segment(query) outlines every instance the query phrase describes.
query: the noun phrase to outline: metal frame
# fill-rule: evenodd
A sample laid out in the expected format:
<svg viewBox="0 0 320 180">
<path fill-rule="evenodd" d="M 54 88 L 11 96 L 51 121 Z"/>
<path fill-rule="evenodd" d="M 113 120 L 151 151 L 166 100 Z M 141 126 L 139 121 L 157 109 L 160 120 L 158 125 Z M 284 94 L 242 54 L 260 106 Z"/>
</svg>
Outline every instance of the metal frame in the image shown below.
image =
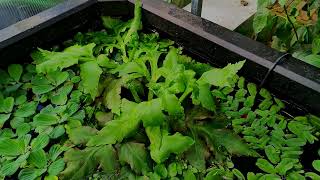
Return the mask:
<svg viewBox="0 0 320 180">
<path fill-rule="evenodd" d="M 191 5 L 191 13 L 193 14 L 201 17 L 202 12 L 202 8 L 203 0 L 192 0 Z"/>
<path fill-rule="evenodd" d="M 144 12 L 143 20 L 145 29 L 157 29 L 163 36 L 167 36 L 176 41 L 179 45 L 183 46 L 186 52 L 200 60 L 208 62 L 217 66 L 224 66 L 229 63 L 233 63 L 243 59 L 247 59 L 245 66 L 241 72 L 247 79 L 258 84 L 262 81 L 269 69 L 273 67 L 276 60 L 283 54 L 262 44 L 251 39 L 187 12 L 174 6 L 158 0 L 142 0 Z M 130 4 L 122 0 L 70 0 L 74 3 L 61 4 L 61 5 L 45 11 L 37 15 L 24 20 L 0 31 L 0 64 L 11 63 L 18 59 L 23 60 L 31 50 L 30 48 L 40 47 L 52 45 L 57 39 L 61 40 L 66 34 L 79 31 L 80 28 L 91 27 L 92 23 L 95 23 L 101 13 L 107 13 L 107 15 L 123 16 L 129 18 L 129 13 L 132 14 L 133 0 L 129 0 Z M 270 75 L 266 84 L 266 88 L 279 97 L 287 101 L 291 104 L 297 104 L 304 109 L 308 110 L 319 115 L 320 109 L 320 72 L 317 68 L 289 56 L 282 64 L 276 66 Z M 124 9 L 117 9 L 120 2 Z"/>
</svg>

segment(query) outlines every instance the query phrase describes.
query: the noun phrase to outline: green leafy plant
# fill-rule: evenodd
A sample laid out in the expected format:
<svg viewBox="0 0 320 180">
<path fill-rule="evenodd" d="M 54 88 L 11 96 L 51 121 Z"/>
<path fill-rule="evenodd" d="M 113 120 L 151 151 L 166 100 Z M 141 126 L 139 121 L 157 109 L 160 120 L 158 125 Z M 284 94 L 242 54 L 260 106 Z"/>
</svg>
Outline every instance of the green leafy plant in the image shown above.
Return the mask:
<svg viewBox="0 0 320 180">
<path fill-rule="evenodd" d="M 253 19 L 252 24 L 252 35 L 250 30 L 248 31 L 239 30 L 259 41 L 263 42 L 273 48 L 283 52 L 289 52 L 295 57 L 305 62 L 320 68 L 319 43 L 319 29 L 320 21 L 318 17 L 319 13 L 319 2 L 316 0 L 312 0 L 308 1 L 304 0 L 257 0 L 258 9 Z"/>
<path fill-rule="evenodd" d="M 55 52 L 39 49 L 32 53 L 33 63 L 24 65 L 10 65 L 7 70 L 0 70 L 0 118 L 1 122 L 0 137 L 0 178 L 29 180 L 38 179 L 52 180 L 61 179 L 183 179 L 191 180 L 200 179 L 247 179 L 256 179 L 260 178 L 273 179 L 285 178 L 298 179 L 309 177 L 317 179 L 317 172 L 305 172 L 300 159 L 304 146 L 318 140 L 316 131 L 319 126 L 319 118 L 313 115 L 291 118 L 279 114 L 285 105 L 279 99 L 275 98 L 265 89 L 259 90 L 255 84 L 246 82 L 244 78 L 237 75 L 238 71 L 245 65 L 245 60 L 222 68 L 214 68 L 207 64 L 199 63 L 182 54 L 182 48 L 177 48 L 172 41 L 160 38 L 157 33 L 146 34 L 141 32 L 141 2 L 137 0 L 135 8 L 135 17 L 127 22 L 109 17 L 101 17 L 105 29 L 95 32 L 79 33 L 71 40 L 64 42 Z M 234 160 L 240 156 L 254 159 L 256 167 L 262 170 L 258 172 L 244 172 L 239 164 L 234 164 Z M 318 159 L 312 165 L 318 170 Z"/>
</svg>

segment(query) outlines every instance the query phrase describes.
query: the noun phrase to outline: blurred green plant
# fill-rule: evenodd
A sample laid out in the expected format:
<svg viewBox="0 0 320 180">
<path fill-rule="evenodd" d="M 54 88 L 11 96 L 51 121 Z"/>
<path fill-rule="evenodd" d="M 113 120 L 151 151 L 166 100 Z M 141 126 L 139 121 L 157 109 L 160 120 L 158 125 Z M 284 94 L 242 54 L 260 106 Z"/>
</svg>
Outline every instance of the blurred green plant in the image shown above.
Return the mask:
<svg viewBox="0 0 320 180">
<path fill-rule="evenodd" d="M 252 37 L 252 38 L 264 43 L 273 48 L 283 52 L 289 52 L 295 57 L 305 62 L 320 68 L 320 27 L 319 12 L 320 2 L 317 0 L 258 0 L 258 11 L 250 22 L 252 23 L 245 23 L 244 26 L 252 26 L 252 28 L 244 27 L 239 28 L 239 32 Z"/>
</svg>

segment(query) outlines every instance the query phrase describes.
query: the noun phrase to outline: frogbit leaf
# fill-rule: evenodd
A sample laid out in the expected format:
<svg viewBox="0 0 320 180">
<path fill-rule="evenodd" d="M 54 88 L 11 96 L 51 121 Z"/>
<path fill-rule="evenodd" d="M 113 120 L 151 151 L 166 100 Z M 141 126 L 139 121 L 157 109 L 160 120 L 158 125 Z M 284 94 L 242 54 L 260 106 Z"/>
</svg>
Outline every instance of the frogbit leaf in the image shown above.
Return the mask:
<svg viewBox="0 0 320 180">
<path fill-rule="evenodd" d="M 11 64 L 10 66 L 9 64 L 8 71 L 8 72 L 11 78 L 12 78 L 17 82 L 19 81 L 23 71 L 23 67 L 21 65 L 17 64 Z"/>
</svg>

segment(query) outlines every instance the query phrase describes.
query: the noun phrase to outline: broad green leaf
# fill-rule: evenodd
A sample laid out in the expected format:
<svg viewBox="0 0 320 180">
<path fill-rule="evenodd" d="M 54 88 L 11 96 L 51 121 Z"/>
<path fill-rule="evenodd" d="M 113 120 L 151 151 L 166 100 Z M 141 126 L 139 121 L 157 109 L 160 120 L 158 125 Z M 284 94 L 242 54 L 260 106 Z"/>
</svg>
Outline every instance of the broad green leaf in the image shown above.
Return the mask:
<svg viewBox="0 0 320 180">
<path fill-rule="evenodd" d="M 118 28 L 119 28 L 119 26 L 123 24 L 123 23 L 124 22 L 119 19 L 113 18 L 109 16 L 102 16 L 101 19 L 102 17 L 102 21 L 105 28 L 115 30 Z"/>
<path fill-rule="evenodd" d="M 312 65 L 317 67 L 320 68 L 320 55 L 315 54 L 311 54 L 302 58 L 298 58 L 305 62 Z"/>
<path fill-rule="evenodd" d="M 55 176 L 47 175 L 49 176 L 45 176 L 44 179 L 45 180 L 58 180 L 60 179 L 56 176 Z"/>
<path fill-rule="evenodd" d="M 165 110 L 166 111 L 167 111 L 170 117 L 171 118 L 175 120 L 183 120 L 185 115 L 184 112 L 184 108 L 179 101 L 179 100 L 175 95 L 167 93 L 166 93 L 161 96 L 162 101 L 162 105 Z"/>
<path fill-rule="evenodd" d="M 57 115 L 45 113 L 40 113 L 36 115 L 35 115 L 33 119 L 33 125 L 36 126 L 48 126 L 56 124 L 59 122 L 59 117 Z"/>
<path fill-rule="evenodd" d="M 264 159 L 259 158 L 256 163 L 257 166 L 262 170 L 268 173 L 275 174 L 276 172 L 275 167 L 270 163 L 266 160 Z"/>
<path fill-rule="evenodd" d="M 58 86 L 65 82 L 69 77 L 69 73 L 65 71 L 57 71 L 53 72 L 50 72 L 47 74 L 47 78 L 51 83 L 52 84 L 57 87 Z"/>
<path fill-rule="evenodd" d="M 58 125 L 60 126 L 56 126 L 49 135 L 51 139 L 56 139 L 60 137 L 65 134 L 65 129 L 63 125 Z"/>
<path fill-rule="evenodd" d="M 40 134 L 42 135 L 39 135 L 31 141 L 31 147 L 33 151 L 35 151 L 45 148 L 49 143 L 49 136 L 45 134 Z"/>
<path fill-rule="evenodd" d="M 20 137 L 26 135 L 31 129 L 31 125 L 28 123 L 23 123 L 19 125 L 16 129 L 16 134 Z"/>
<path fill-rule="evenodd" d="M 282 159 L 278 165 L 276 167 L 277 172 L 281 175 L 285 175 L 287 172 L 288 171 L 294 167 L 295 163 L 296 163 L 300 160 L 295 159 L 286 158 Z"/>
<path fill-rule="evenodd" d="M 177 165 L 174 161 L 173 163 L 169 164 L 168 169 L 168 176 L 171 177 L 175 177 L 177 174 Z"/>
<path fill-rule="evenodd" d="M 69 137 L 70 141 L 76 145 L 82 144 L 86 144 L 92 136 L 96 135 L 97 131 L 97 130 L 88 126 L 83 126 L 79 127 L 66 130 Z"/>
<path fill-rule="evenodd" d="M 23 154 L 25 151 L 25 147 L 24 143 L 22 139 L 10 139 L 2 138 L 4 139 L 0 139 L 0 155 L 5 156 L 15 156 Z"/>
<path fill-rule="evenodd" d="M 194 145 L 186 152 L 186 159 L 188 160 L 189 164 L 196 168 L 200 171 L 202 171 L 206 170 L 206 163 L 205 154 L 208 153 L 204 144 L 199 138 L 196 138 L 195 141 Z"/>
<path fill-rule="evenodd" d="M 0 99 L 0 113 L 11 113 L 12 110 L 14 106 L 14 98 L 12 97 L 8 97 L 4 99 Z"/>
<path fill-rule="evenodd" d="M 310 179 L 315 180 L 320 179 L 320 175 L 317 174 L 312 172 L 307 172 L 306 174 L 305 172 L 305 177 L 309 177 Z"/>
<path fill-rule="evenodd" d="M 291 180 L 305 180 L 305 177 L 299 173 L 302 173 L 300 172 L 293 172 L 289 173 L 289 174 L 286 178 L 286 179 Z"/>
<path fill-rule="evenodd" d="M 163 131 L 158 127 L 147 127 L 146 130 L 147 135 L 150 141 L 150 145 L 151 157 L 155 162 L 160 163 L 164 162 L 169 156 L 172 153 L 176 154 L 180 154 L 184 152 L 190 148 L 194 143 L 193 139 L 187 136 L 184 136 L 179 133 L 178 132 L 173 135 L 169 135 L 167 131 Z"/>
<path fill-rule="evenodd" d="M 208 83 L 215 86 L 220 87 L 230 86 L 229 81 L 229 79 L 233 78 L 236 74 L 243 66 L 245 62 L 246 61 L 240 61 L 240 62 L 233 64 L 229 64 L 225 67 L 221 69 L 215 68 L 202 74 L 202 75 L 198 81 L 198 83 Z"/>
<path fill-rule="evenodd" d="M 64 170 L 64 168 L 65 164 L 63 159 L 59 159 L 55 161 L 48 167 L 48 172 L 51 176 L 55 176 L 57 175 Z"/>
<path fill-rule="evenodd" d="M 93 174 L 98 166 L 102 166 L 103 172 L 108 173 L 114 173 L 116 166 L 117 168 L 115 150 L 110 146 L 100 146 L 98 147 L 88 147 L 83 150 L 72 149 L 66 152 L 64 156 L 64 161 L 67 163 L 66 168 L 61 174 L 61 179 L 71 180 L 75 180 L 84 179 L 89 175 Z"/>
<path fill-rule="evenodd" d="M 23 169 L 19 172 L 18 177 L 19 180 L 34 180 L 38 177 L 42 175 L 42 174 L 46 172 L 46 169 L 40 169 L 30 168 L 26 168 L 24 169 Z"/>
<path fill-rule="evenodd" d="M 314 54 L 318 54 L 320 51 L 320 37 L 316 38 L 315 38 L 312 43 L 312 53 Z"/>
<path fill-rule="evenodd" d="M 284 7 L 286 5 L 287 1 L 288 0 L 280 0 L 277 2 L 281 5 L 280 6 Z"/>
<path fill-rule="evenodd" d="M 145 174 L 150 171 L 150 168 L 148 162 L 148 155 L 144 145 L 145 144 L 130 142 L 123 144 L 120 148 L 119 154 L 119 158 L 120 162 L 129 164 L 132 170 L 139 174 L 141 174 L 139 173 Z"/>
<path fill-rule="evenodd" d="M 199 126 L 195 129 L 204 135 L 209 138 L 210 141 L 218 150 L 219 146 L 223 146 L 229 153 L 238 155 L 253 156 L 257 156 L 257 154 L 254 150 L 250 149 L 248 145 L 241 140 L 241 138 L 232 132 L 226 129 L 216 129 L 212 127 L 208 126 Z"/>
<path fill-rule="evenodd" d="M 30 164 L 38 168 L 44 168 L 47 164 L 47 159 L 45 151 L 43 149 L 39 149 L 39 150 L 32 151 L 29 156 L 28 161 Z"/>
<path fill-rule="evenodd" d="M 198 97 L 198 100 L 203 107 L 211 111 L 216 111 L 216 106 L 214 98 L 210 90 L 210 85 L 206 83 L 202 84 L 199 84 L 198 86 L 199 90 L 198 94 L 199 92 L 197 99 Z"/>
<path fill-rule="evenodd" d="M 84 93 L 86 93 L 90 94 L 92 99 L 94 99 L 97 97 L 98 93 L 98 88 L 100 77 L 100 76 L 102 73 L 102 69 L 101 69 L 96 61 L 90 61 L 80 65 L 80 74 L 81 78 L 80 89 L 82 89 Z"/>
<path fill-rule="evenodd" d="M 233 174 L 237 177 L 238 180 L 245 180 L 246 179 L 242 173 L 240 172 L 242 171 L 238 171 L 240 170 L 233 168 L 235 169 L 232 169 Z"/>
<path fill-rule="evenodd" d="M 131 134 L 136 131 L 141 121 L 142 120 L 138 117 L 137 108 L 137 104 L 124 99 L 123 99 L 121 105 L 122 103 L 122 112 L 120 117 L 114 120 L 107 122 L 104 128 L 101 129 L 97 134 L 97 135 L 92 137 L 87 144 L 87 146 L 94 146 L 106 144 L 114 144 L 118 142 L 121 142 L 123 139 Z"/>
<path fill-rule="evenodd" d="M 61 146 L 58 144 L 54 144 L 56 145 L 52 145 L 49 150 L 48 154 L 48 158 L 52 161 L 55 161 L 58 157 L 60 155 L 65 151 L 70 149 L 70 148 L 65 146 Z"/>
<path fill-rule="evenodd" d="M 23 123 L 24 123 L 24 118 L 16 117 L 14 117 L 14 118 L 10 120 L 10 122 L 11 128 L 15 129 L 20 125 Z"/>
<path fill-rule="evenodd" d="M 104 126 L 105 124 L 113 119 L 113 114 L 111 112 L 107 112 L 109 113 L 99 111 L 99 113 L 98 111 L 95 115 L 96 120 L 99 122 L 99 125 Z"/>
<path fill-rule="evenodd" d="M 10 176 L 14 174 L 19 168 L 21 164 L 25 162 L 25 160 L 29 157 L 29 153 L 26 153 L 26 154 L 19 156 L 15 161 L 7 163 L 2 164 L 2 166 L 0 170 L 1 175 L 8 176 Z"/>
<path fill-rule="evenodd" d="M 120 115 L 121 99 L 120 92 L 121 94 L 121 87 L 123 84 L 122 80 L 112 80 L 108 85 L 106 88 L 104 95 L 104 102 L 105 106 L 109 108 L 112 112 L 113 113 L 117 115 Z"/>
<path fill-rule="evenodd" d="M 10 118 L 11 114 L 0 114 L 0 128 L 2 128 L 5 122 Z"/>
<path fill-rule="evenodd" d="M 278 163 L 280 160 L 280 151 L 272 146 L 273 145 L 269 145 L 264 148 L 266 149 L 264 149 L 267 156 L 271 163 L 272 162 L 274 164 Z"/>
<path fill-rule="evenodd" d="M 66 83 L 65 85 L 60 88 L 52 95 L 51 99 L 51 103 L 57 105 L 62 105 L 66 104 L 66 101 L 67 103 L 69 93 L 71 92 L 73 88 L 73 84 L 68 84 Z"/>
<path fill-rule="evenodd" d="M 262 9 L 258 11 L 255 15 L 253 21 L 253 29 L 255 33 L 256 34 L 260 33 L 267 25 L 268 21 L 269 11 L 266 9 Z"/>
<path fill-rule="evenodd" d="M 47 84 L 43 84 L 45 85 L 36 85 L 32 86 L 32 92 L 37 95 L 39 95 L 47 93 L 51 91 L 55 88 L 53 85 Z"/>
<path fill-rule="evenodd" d="M 14 116 L 19 117 L 29 117 L 35 113 L 36 111 L 36 107 L 37 109 L 38 103 L 36 102 L 29 102 L 25 104 L 24 104 L 20 107 L 18 108 L 14 114 Z"/>
<path fill-rule="evenodd" d="M 62 70 L 73 65 L 78 64 L 79 59 L 82 58 L 92 58 L 93 60 L 93 53 L 92 51 L 96 44 L 92 43 L 85 46 L 74 45 L 74 46 L 69 47 L 62 52 L 52 52 L 40 49 L 39 50 L 43 58 L 42 62 L 37 62 L 36 69 L 38 73 L 46 73 L 53 72 L 58 70 Z"/>
<path fill-rule="evenodd" d="M 165 166 L 166 165 L 161 164 L 157 164 L 154 168 L 154 172 L 158 174 L 161 178 L 166 178 L 168 176 L 168 172 Z"/>
<path fill-rule="evenodd" d="M 197 179 L 193 172 L 190 170 L 186 170 L 185 172 L 184 170 L 183 176 L 184 180 L 196 180 Z"/>
<path fill-rule="evenodd" d="M 320 171 L 320 160 L 314 160 L 312 163 L 312 165 L 316 171 L 317 170 L 319 173 Z"/>
<path fill-rule="evenodd" d="M 12 78 L 17 82 L 19 81 L 23 71 L 23 67 L 21 65 L 17 64 L 12 64 L 8 66 L 8 72 L 11 78 Z"/>
<path fill-rule="evenodd" d="M 0 84 L 8 84 L 9 83 L 11 79 L 7 72 L 1 69 L 0 70 L 0 76 L 1 76 L 0 80 Z"/>
<path fill-rule="evenodd" d="M 15 100 L 15 105 L 20 105 L 24 104 L 27 100 L 27 96 L 25 95 L 22 95 L 18 96 Z"/>
<path fill-rule="evenodd" d="M 164 122 L 165 118 L 165 116 L 162 111 L 163 107 L 162 109 L 161 99 L 153 99 L 153 100 L 145 102 L 140 103 L 137 107 L 140 113 L 141 119 L 143 123 L 144 127 L 153 126 L 159 126 Z"/>
</svg>

